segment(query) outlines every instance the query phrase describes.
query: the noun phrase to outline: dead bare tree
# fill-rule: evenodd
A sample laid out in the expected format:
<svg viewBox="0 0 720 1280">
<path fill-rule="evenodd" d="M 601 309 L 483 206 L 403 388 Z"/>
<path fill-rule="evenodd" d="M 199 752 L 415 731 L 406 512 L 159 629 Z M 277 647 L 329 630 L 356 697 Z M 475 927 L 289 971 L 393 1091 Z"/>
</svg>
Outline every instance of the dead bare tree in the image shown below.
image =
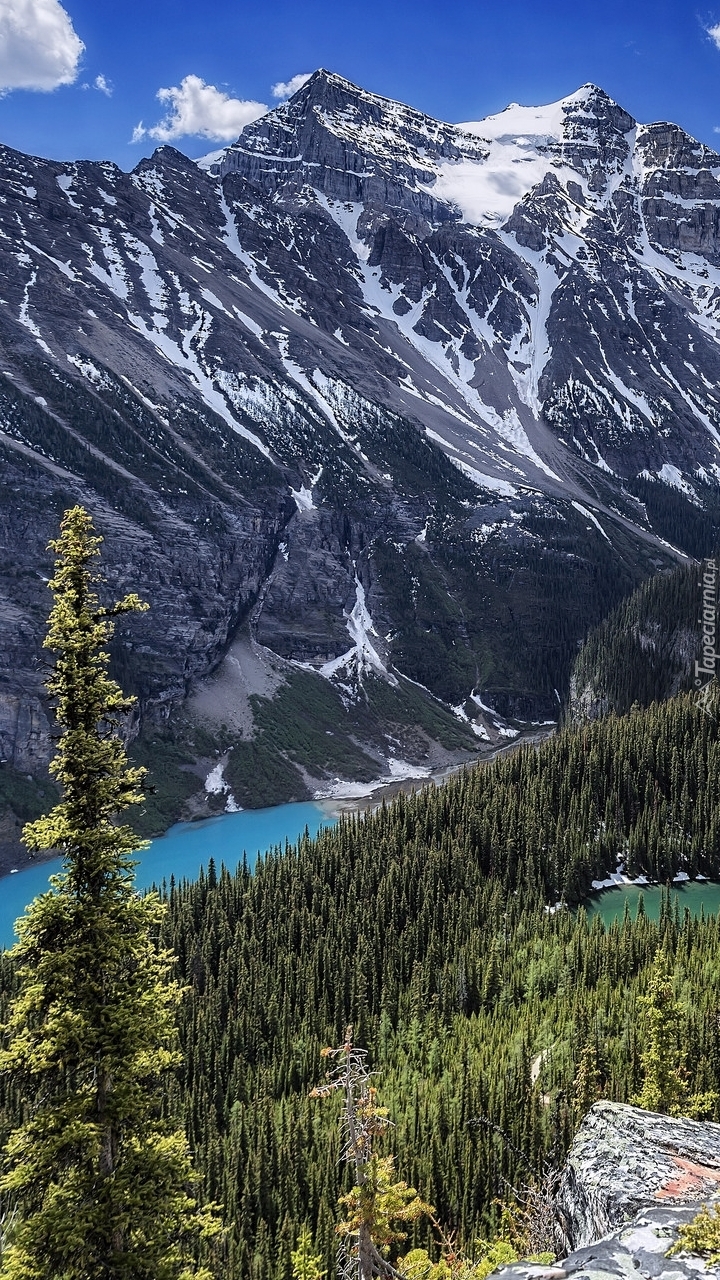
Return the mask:
<svg viewBox="0 0 720 1280">
<path fill-rule="evenodd" d="M 324 1098 L 340 1090 L 344 1099 L 341 1115 L 342 1159 L 353 1166 L 355 1185 L 340 1201 L 348 1216 L 336 1228 L 341 1239 L 338 1261 L 339 1280 L 402 1280 L 399 1274 L 379 1251 L 393 1242 L 405 1239 L 405 1233 L 396 1229 L 394 1223 L 411 1223 L 432 1211 L 406 1183 L 393 1181 L 394 1161 L 392 1156 L 381 1157 L 374 1150 L 375 1139 L 385 1133 L 391 1124 L 386 1109 L 377 1104 L 377 1090 L 370 1084 L 373 1074 L 367 1070 L 367 1052 L 353 1045 L 353 1027 L 348 1026 L 342 1046 L 323 1050 L 321 1055 L 335 1064 L 327 1071 L 326 1083 L 311 1090 L 311 1097 Z"/>
<path fill-rule="evenodd" d="M 469 1122 L 474 1125 L 483 1125 L 497 1134 L 507 1149 L 513 1153 L 516 1159 L 531 1175 L 517 1187 L 504 1178 L 502 1180 L 514 1198 L 517 1208 L 513 1214 L 517 1238 L 516 1243 L 522 1253 L 530 1255 L 549 1254 L 555 1256 L 558 1246 L 558 1224 L 556 1198 L 561 1176 L 561 1170 L 554 1154 L 544 1159 L 539 1178 L 532 1164 L 523 1151 L 516 1146 L 507 1132 L 487 1117 L 479 1116 Z"/>
</svg>

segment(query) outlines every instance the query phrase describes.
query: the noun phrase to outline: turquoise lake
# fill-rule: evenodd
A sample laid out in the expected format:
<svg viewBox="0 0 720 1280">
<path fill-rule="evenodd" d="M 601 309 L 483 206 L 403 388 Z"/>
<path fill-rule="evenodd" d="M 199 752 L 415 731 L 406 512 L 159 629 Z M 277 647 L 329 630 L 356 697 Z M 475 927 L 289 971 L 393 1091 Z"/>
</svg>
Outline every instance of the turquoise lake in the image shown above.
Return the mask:
<svg viewBox="0 0 720 1280">
<path fill-rule="evenodd" d="M 323 827 L 333 825 L 338 820 L 313 803 L 299 803 L 224 815 L 197 823 L 177 824 L 139 855 L 135 881 L 141 890 L 171 880 L 194 880 L 212 856 L 218 868 L 223 863 L 231 870 L 246 856 L 249 867 L 253 866 L 257 858 L 286 842 L 295 843 L 307 830 L 312 837 Z M 60 858 L 24 869 L 0 879 L 0 949 L 11 946 L 15 939 L 13 925 L 31 899 L 48 888 L 48 877 L 61 869 Z M 641 893 L 646 915 L 653 920 L 658 920 L 663 887 L 628 885 L 596 892 L 584 903 L 589 917 L 599 914 L 606 925 L 623 916 L 626 901 L 634 919 Z M 681 915 L 686 906 L 694 916 L 720 913 L 720 883 L 695 881 L 673 885 L 672 896 L 677 899 Z"/>
<path fill-rule="evenodd" d="M 636 918 L 638 902 L 642 894 L 645 915 L 654 922 L 659 919 L 663 887 L 655 885 L 648 886 L 629 885 L 603 890 L 595 894 L 584 904 L 589 918 L 599 914 L 607 926 L 616 918 L 622 919 L 626 902 L 629 906 L 632 918 Z M 720 913 L 720 884 L 713 882 L 693 881 L 674 884 L 671 891 L 673 904 L 677 899 L 681 920 L 685 907 L 689 909 L 692 916 L 699 916 L 703 910 L 706 916 Z"/>
<path fill-rule="evenodd" d="M 137 856 L 136 883 L 142 889 L 168 882 L 173 874 L 176 880 L 194 880 L 212 856 L 218 869 L 223 862 L 232 871 L 245 855 L 249 866 L 253 866 L 257 858 L 286 842 L 295 843 L 307 829 L 312 837 L 323 827 L 334 825 L 337 819 L 326 814 L 317 804 L 297 803 L 260 810 L 248 810 L 189 824 L 177 824 Z M 15 939 L 13 924 L 33 898 L 47 889 L 49 876 L 61 870 L 61 859 L 57 858 L 19 871 L 0 879 L 0 948 L 12 946 Z"/>
</svg>

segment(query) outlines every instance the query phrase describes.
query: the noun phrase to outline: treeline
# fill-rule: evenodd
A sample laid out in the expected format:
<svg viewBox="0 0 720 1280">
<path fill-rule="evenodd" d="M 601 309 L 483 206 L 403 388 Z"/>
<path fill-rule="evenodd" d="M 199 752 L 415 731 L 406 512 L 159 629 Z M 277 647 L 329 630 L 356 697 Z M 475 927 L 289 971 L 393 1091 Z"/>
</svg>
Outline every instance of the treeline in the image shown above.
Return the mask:
<svg viewBox="0 0 720 1280">
<path fill-rule="evenodd" d="M 359 823 L 347 818 L 328 839 L 338 852 L 338 874 L 344 874 L 349 856 L 360 857 L 366 845 L 380 856 L 436 849 L 461 861 L 464 875 L 474 876 L 473 891 L 489 877 L 507 893 L 523 887 L 540 893 L 545 901 L 577 903 L 588 892 L 593 878 L 602 878 L 622 861 L 629 873 L 664 882 L 679 870 L 714 877 L 720 873 L 720 750 L 716 722 L 690 693 L 622 717 L 610 716 L 579 728 L 567 727 L 537 748 L 528 745 L 490 764 L 465 770 L 440 789 L 425 789 L 410 799 L 401 797 L 392 805 Z"/>
<path fill-rule="evenodd" d="M 524 533 L 511 536 L 501 524 L 486 538 L 474 539 L 466 521 L 435 516 L 428 526 L 428 541 L 434 564 L 433 577 L 428 577 L 420 545 L 411 557 L 398 557 L 387 544 L 382 554 L 385 563 L 395 561 L 394 573 L 382 577 L 393 603 L 394 649 L 400 669 L 452 704 L 460 701 L 474 684 L 503 715 L 532 719 L 558 715 L 558 700 L 566 700 L 570 673 L 580 643 L 590 627 L 597 624 L 646 577 L 656 572 L 658 561 L 648 546 L 635 540 L 621 527 L 614 528 L 612 545 L 569 504 L 554 512 L 544 501 L 529 499 L 507 505 L 506 523 L 518 508 L 524 517 L 516 528 Z M 469 637 L 471 662 L 448 644 L 443 654 L 440 643 L 448 596 L 461 607 L 461 619 Z M 489 521 L 498 520 L 497 507 L 490 508 Z"/>
<path fill-rule="evenodd" d="M 699 614 L 702 601 L 699 565 L 691 564 L 653 577 L 643 584 L 590 632 L 577 657 L 572 671 L 569 716 L 575 720 L 599 717 L 610 711 L 622 716 L 636 703 L 646 707 L 691 686 L 693 664 L 699 653 Z"/>
<path fill-rule="evenodd" d="M 396 1124 L 392 1139 L 401 1172 L 467 1242 L 497 1226 L 497 1199 L 528 1178 L 549 1152 L 561 1159 L 578 1118 L 573 1109 L 573 1084 L 582 1048 L 594 1043 L 605 1096 L 628 1101 L 640 1088 L 641 1019 L 636 1002 L 661 941 L 675 959 L 677 987 L 687 1011 L 682 1035 L 693 1092 L 720 1088 L 718 922 L 679 920 L 668 898 L 659 927 L 642 918 L 604 929 L 600 920 L 546 907 L 563 893 L 578 898 L 590 878 L 631 842 L 636 867 L 668 875 L 688 855 L 717 873 L 717 725 L 687 697 L 560 735 L 543 746 L 467 772 L 442 788 L 400 798 L 366 819 L 348 818 L 316 839 L 266 859 L 254 872 L 210 872 L 195 885 L 171 886 L 166 938 L 190 987 L 181 1028 L 187 1066 L 177 1094 L 210 1196 L 222 1202 L 228 1225 L 226 1276 L 290 1280 L 289 1252 L 300 1226 L 307 1220 L 331 1271 L 341 1171 L 334 1107 L 309 1100 L 309 1090 L 321 1077 L 321 1047 L 337 1043 L 352 1020 L 357 1042 L 369 1048 L 383 1098 Z M 429 1242 L 420 1227 L 415 1242 Z"/>
<path fill-rule="evenodd" d="M 690 500 L 688 496 L 673 486 L 655 479 L 639 476 L 625 482 L 625 488 L 643 503 L 649 525 L 661 537 L 696 559 L 709 556 L 720 543 L 720 496 L 716 485 L 705 483 L 696 478 L 693 487 L 699 503 Z"/>
</svg>

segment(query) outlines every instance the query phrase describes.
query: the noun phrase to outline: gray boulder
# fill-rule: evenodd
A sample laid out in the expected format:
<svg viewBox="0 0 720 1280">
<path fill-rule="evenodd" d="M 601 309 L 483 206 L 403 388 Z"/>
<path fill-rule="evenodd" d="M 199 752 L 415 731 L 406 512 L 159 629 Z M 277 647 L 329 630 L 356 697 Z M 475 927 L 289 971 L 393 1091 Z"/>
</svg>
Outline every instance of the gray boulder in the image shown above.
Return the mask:
<svg viewBox="0 0 720 1280">
<path fill-rule="evenodd" d="M 641 1211 L 654 1206 L 682 1206 L 706 1202 L 720 1191 L 720 1125 L 652 1113 L 630 1106 L 605 1101 L 597 1103 L 585 1118 L 572 1145 L 558 1191 L 557 1210 L 562 1242 L 567 1250 L 582 1248 L 631 1221 Z"/>
<path fill-rule="evenodd" d="M 569 1152 L 556 1198 L 558 1253 L 565 1259 L 549 1267 L 522 1262 L 500 1269 L 503 1280 L 586 1278 L 640 1276 L 658 1280 L 679 1280 L 702 1273 L 717 1274 L 719 1268 L 708 1266 L 701 1258 L 684 1254 L 667 1257 L 682 1225 L 691 1221 L 701 1206 L 720 1199 L 720 1125 L 652 1113 L 630 1106 L 605 1101 L 595 1104 L 584 1120 Z"/>
<path fill-rule="evenodd" d="M 665 1207 L 657 1205 L 648 1207 L 636 1215 L 630 1223 L 600 1240 L 574 1252 L 562 1261 L 550 1266 L 520 1263 L 503 1268 L 497 1273 L 505 1280 L 566 1280 L 600 1280 L 609 1277 L 643 1277 L 649 1280 L 684 1280 L 704 1274 L 716 1276 L 719 1268 L 707 1264 L 698 1256 L 682 1255 L 666 1256 L 677 1238 L 680 1225 L 689 1222 L 697 1213 L 697 1205 Z"/>
</svg>

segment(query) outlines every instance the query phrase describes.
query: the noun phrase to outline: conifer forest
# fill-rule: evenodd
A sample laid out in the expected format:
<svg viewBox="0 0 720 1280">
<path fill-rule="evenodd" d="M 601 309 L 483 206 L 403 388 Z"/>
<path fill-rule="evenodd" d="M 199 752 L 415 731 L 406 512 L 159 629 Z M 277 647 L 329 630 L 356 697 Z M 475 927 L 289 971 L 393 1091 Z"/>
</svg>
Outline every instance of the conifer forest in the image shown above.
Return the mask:
<svg viewBox="0 0 720 1280">
<path fill-rule="evenodd" d="M 173 952 L 185 995 L 178 1012 L 183 1065 L 165 1084 L 163 1110 L 184 1124 L 206 1201 L 219 1205 L 225 1231 L 203 1247 L 227 1280 L 291 1280 L 297 1240 L 306 1228 L 329 1275 L 336 1266 L 338 1198 L 347 1188 L 346 1167 L 339 1162 L 338 1101 L 310 1098 L 324 1073 L 322 1049 L 341 1040 L 348 1022 L 364 1049 L 392 1123 L 383 1142 L 400 1175 L 434 1207 L 436 1219 L 470 1249 L 478 1238 L 493 1239 L 515 1194 L 561 1162 L 584 1110 L 599 1096 L 625 1101 L 637 1098 L 643 1084 L 644 1002 L 659 952 L 667 957 L 677 1013 L 664 1049 L 676 1063 L 687 1093 L 703 1097 L 701 1114 L 720 1119 L 720 997 L 717 979 L 720 921 L 680 914 L 669 887 L 658 924 L 641 912 L 607 927 L 582 907 L 592 879 L 609 870 L 620 849 L 630 871 L 666 884 L 680 867 L 717 879 L 720 856 L 717 723 L 690 693 L 564 730 L 537 749 L 523 748 L 491 764 L 466 770 L 443 786 L 400 797 L 367 817 L 347 817 L 335 828 L 267 857 L 253 872 L 210 866 L 197 883 L 166 884 L 162 944 Z M 26 1107 L 21 1087 L 5 1075 L 1 1084 L 3 1139 Z M 407 1244 L 438 1250 L 428 1219 L 410 1227 Z M 7 1003 L 15 983 L 12 957 L 2 956 L 3 1001 Z"/>
</svg>

